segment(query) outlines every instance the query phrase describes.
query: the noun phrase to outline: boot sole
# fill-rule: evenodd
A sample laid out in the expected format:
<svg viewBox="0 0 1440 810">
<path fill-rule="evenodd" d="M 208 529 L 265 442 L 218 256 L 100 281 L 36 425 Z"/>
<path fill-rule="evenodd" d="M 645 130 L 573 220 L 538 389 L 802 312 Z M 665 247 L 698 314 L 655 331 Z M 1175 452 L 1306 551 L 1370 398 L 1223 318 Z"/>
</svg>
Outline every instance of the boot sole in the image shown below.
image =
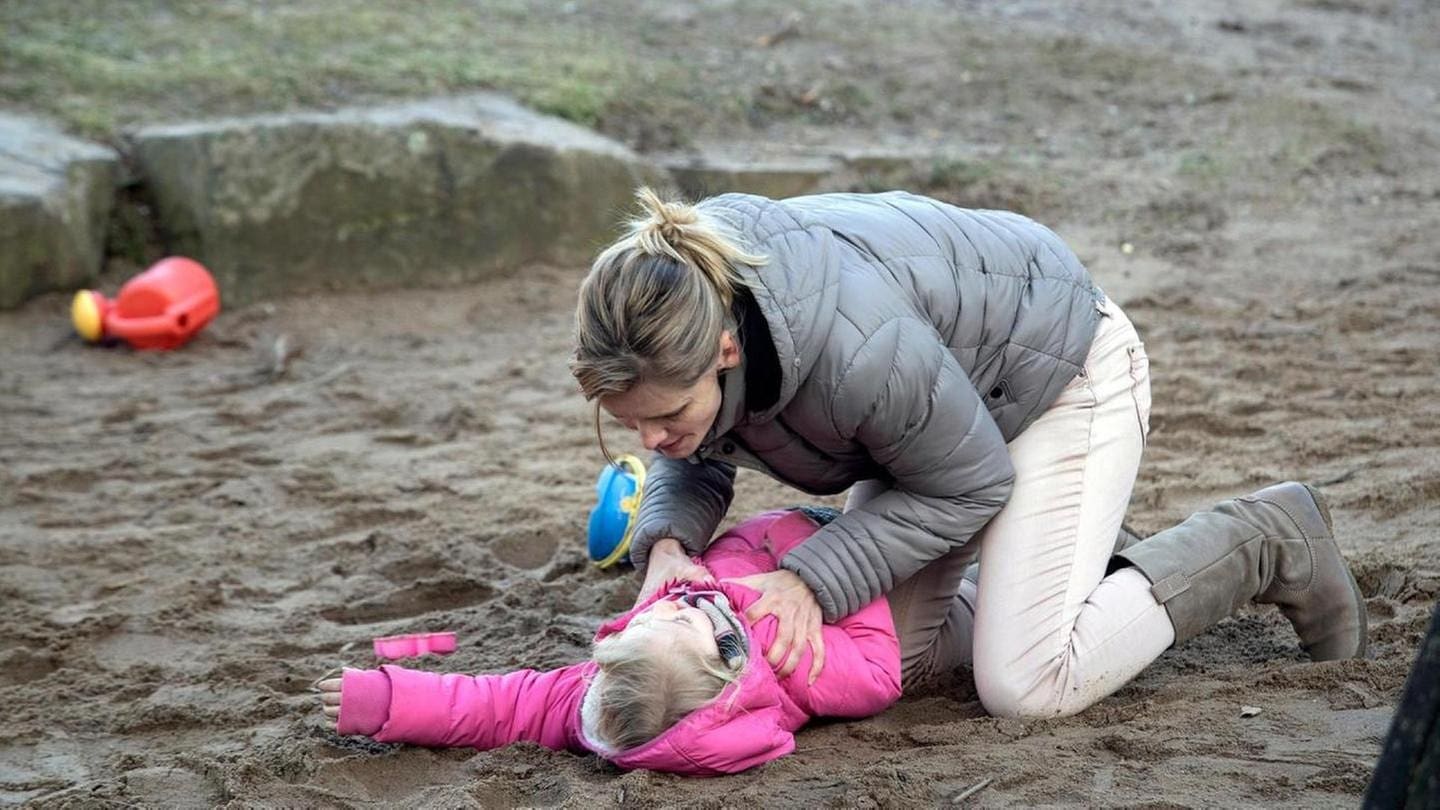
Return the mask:
<svg viewBox="0 0 1440 810">
<path fill-rule="evenodd" d="M 1327 531 L 1332 537 L 1334 536 L 1333 521 L 1327 500 L 1314 488 L 1307 484 L 1302 484 L 1316 505 L 1321 515 Z"/>
<path fill-rule="evenodd" d="M 1332 543 L 1343 566 L 1357 606 L 1359 634 L 1359 647 L 1350 658 L 1364 658 L 1368 650 L 1368 610 L 1363 596 L 1344 556 L 1338 548 L 1338 542 L 1334 539 L 1333 520 L 1326 499 L 1314 488 L 1307 484 L 1302 484 L 1318 508 Z"/>
</svg>

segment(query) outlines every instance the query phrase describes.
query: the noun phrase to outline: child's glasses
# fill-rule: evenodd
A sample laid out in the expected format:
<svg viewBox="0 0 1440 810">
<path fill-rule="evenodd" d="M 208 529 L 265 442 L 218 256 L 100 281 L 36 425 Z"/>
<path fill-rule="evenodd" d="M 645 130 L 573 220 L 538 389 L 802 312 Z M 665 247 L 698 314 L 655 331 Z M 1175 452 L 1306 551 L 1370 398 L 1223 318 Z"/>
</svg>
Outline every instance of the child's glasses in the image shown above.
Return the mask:
<svg viewBox="0 0 1440 810">
<path fill-rule="evenodd" d="M 686 604 L 699 609 L 707 615 L 714 627 L 715 641 L 720 657 L 728 668 L 737 671 L 743 667 L 747 656 L 747 647 L 744 634 L 725 595 L 718 592 L 699 592 L 685 595 L 682 599 Z"/>
</svg>

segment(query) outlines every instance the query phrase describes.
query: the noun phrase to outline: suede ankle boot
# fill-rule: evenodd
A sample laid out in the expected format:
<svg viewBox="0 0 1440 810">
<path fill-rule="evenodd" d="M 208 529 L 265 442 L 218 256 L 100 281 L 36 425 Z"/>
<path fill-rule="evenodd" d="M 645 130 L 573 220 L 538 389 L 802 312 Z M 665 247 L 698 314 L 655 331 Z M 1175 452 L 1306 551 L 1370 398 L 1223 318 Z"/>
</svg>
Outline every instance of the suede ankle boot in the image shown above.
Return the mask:
<svg viewBox="0 0 1440 810">
<path fill-rule="evenodd" d="M 1317 661 L 1365 656 L 1366 644 L 1366 605 L 1334 538 L 1330 514 L 1321 496 L 1308 486 L 1288 481 L 1195 514 L 1177 526 L 1151 536 L 1118 553 L 1111 570 L 1130 564 L 1149 578 L 1155 598 L 1166 608 L 1175 630 L 1177 644 L 1200 634 L 1247 602 L 1275 603 L 1294 627 L 1304 649 Z"/>
</svg>

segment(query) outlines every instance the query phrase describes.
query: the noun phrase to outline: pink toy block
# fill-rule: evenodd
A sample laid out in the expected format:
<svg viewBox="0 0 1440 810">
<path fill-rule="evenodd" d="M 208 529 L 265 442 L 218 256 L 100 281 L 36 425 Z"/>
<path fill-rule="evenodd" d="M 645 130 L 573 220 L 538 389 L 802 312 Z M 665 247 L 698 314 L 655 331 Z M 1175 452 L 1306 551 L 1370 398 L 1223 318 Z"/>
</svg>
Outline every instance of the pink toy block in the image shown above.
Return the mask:
<svg viewBox="0 0 1440 810">
<path fill-rule="evenodd" d="M 374 652 L 377 657 L 385 659 L 397 659 L 415 657 L 427 654 L 447 655 L 456 651 L 456 635 L 452 632 L 438 632 L 434 633 L 411 634 L 383 637 L 374 639 Z"/>
</svg>

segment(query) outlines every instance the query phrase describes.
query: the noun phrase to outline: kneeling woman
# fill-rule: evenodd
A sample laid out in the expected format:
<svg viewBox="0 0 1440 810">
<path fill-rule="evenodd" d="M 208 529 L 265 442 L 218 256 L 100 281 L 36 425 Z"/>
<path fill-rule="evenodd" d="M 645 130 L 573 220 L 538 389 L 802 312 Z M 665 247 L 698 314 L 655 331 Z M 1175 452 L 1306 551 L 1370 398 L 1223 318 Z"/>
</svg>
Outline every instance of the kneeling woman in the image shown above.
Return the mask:
<svg viewBox="0 0 1440 810">
<path fill-rule="evenodd" d="M 824 666 L 824 622 L 835 622 L 887 594 L 900 637 L 906 685 L 972 660 L 979 698 L 992 715 L 1053 716 L 1078 712 L 1126 683 L 1166 648 L 1194 636 L 1249 601 L 1277 603 L 1315 660 L 1364 655 L 1365 605 L 1332 536 L 1329 514 L 1316 491 L 1284 483 L 1226 502 L 1133 545 L 1119 532 L 1144 447 L 1151 407 L 1148 359 L 1135 328 L 1055 233 L 1016 213 L 962 209 L 906 193 L 820 195 L 781 201 L 726 194 L 693 206 L 665 202 L 642 189 L 647 215 L 596 260 L 580 291 L 572 370 L 588 400 L 623 422 L 653 452 L 631 554 L 651 590 L 703 549 L 730 504 L 736 466 L 750 467 L 812 494 L 850 492 L 845 514 L 781 557 L 779 570 L 755 581 L 764 596 L 753 610 L 777 616 L 781 632 L 770 653 L 784 675 L 810 650 L 814 667 Z M 980 557 L 978 586 L 963 574 Z"/>
<path fill-rule="evenodd" d="M 752 624 L 743 612 L 760 598 L 748 578 L 774 571 L 777 561 L 835 515 L 822 510 L 784 510 L 753 517 L 711 543 L 700 560 L 672 570 L 676 577 L 647 597 L 636 608 L 600 628 L 591 660 L 547 672 L 524 670 L 504 675 L 473 676 L 420 672 L 389 665 L 377 670 L 352 670 L 320 684 L 326 715 L 336 719 L 339 733 L 368 735 L 379 741 L 488 749 L 527 740 L 554 749 L 595 752 L 622 767 L 707 775 L 738 772 L 791 752 L 794 746 L 793 732 L 813 716 L 866 717 L 888 708 L 900 695 L 899 648 L 888 606 L 883 598 L 821 630 L 831 659 L 818 679 L 797 672 L 779 678 L 763 657 L 777 635 L 777 620 L 768 616 Z"/>
</svg>

